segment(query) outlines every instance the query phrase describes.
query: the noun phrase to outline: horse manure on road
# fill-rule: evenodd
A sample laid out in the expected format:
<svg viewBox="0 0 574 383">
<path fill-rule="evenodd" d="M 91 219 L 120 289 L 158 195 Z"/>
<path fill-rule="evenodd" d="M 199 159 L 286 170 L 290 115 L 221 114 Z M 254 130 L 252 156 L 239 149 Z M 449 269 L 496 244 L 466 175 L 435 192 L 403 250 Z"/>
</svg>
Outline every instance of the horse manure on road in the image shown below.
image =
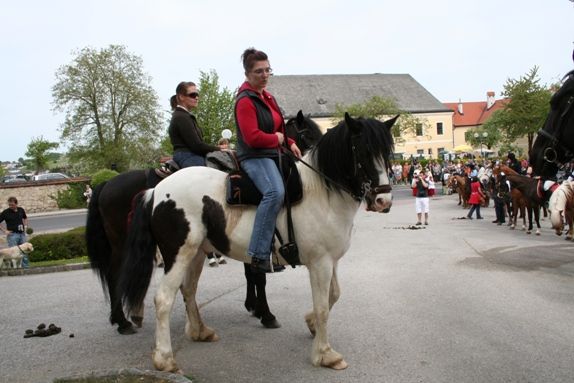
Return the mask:
<svg viewBox="0 0 574 383">
<path fill-rule="evenodd" d="M 37 326 L 37 328 L 35 331 L 30 329 L 25 330 L 25 333 L 24 338 L 37 337 L 45 337 L 61 333 L 61 328 L 54 325 L 55 324 L 50 324 L 46 329 L 46 324 L 42 323 Z"/>
<path fill-rule="evenodd" d="M 381 229 L 404 230 L 418 230 L 425 229 L 427 228 L 423 226 L 410 225 L 406 226 L 390 227 L 384 227 Z"/>
</svg>

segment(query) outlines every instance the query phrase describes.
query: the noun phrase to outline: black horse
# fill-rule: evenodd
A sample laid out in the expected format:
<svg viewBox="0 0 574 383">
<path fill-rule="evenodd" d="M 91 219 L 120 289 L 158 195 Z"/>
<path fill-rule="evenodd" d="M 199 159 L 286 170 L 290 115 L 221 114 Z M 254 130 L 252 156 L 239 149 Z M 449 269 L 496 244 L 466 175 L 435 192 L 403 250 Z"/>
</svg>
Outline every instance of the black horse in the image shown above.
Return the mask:
<svg viewBox="0 0 574 383">
<path fill-rule="evenodd" d="M 535 141 L 529 154 L 529 161 L 533 169 L 533 173 L 540 176 L 544 179 L 551 179 L 555 177 L 559 169 L 574 157 L 574 70 L 565 75 L 565 80 L 561 87 L 552 97 L 550 103 L 550 111 L 544 124 L 543 128 L 539 131 Z"/>
<path fill-rule="evenodd" d="M 132 323 L 127 319 L 121 306 L 113 304 L 118 301 L 116 292 L 119 275 L 124 256 L 125 242 L 127 237 L 129 216 L 132 209 L 131 205 L 134 198 L 139 192 L 156 186 L 162 179 L 154 169 L 125 172 L 94 188 L 88 209 L 88 214 L 86 226 L 86 241 L 92 269 L 98 274 L 105 293 L 111 304 L 110 321 L 112 325 L 118 324 L 118 333 L 123 334 L 131 334 L 135 333 Z M 247 282 L 247 291 L 245 303 L 245 308 L 259 318 L 264 326 L 270 328 L 276 328 L 280 326 L 275 317 L 270 311 L 265 294 L 266 275 L 261 273 L 252 273 L 250 267 L 246 263 L 245 268 L 245 275 Z M 286 125 L 286 134 L 296 141 L 302 152 L 306 152 L 319 141 L 322 135 L 320 129 L 310 118 L 305 117 L 300 110 L 296 118 L 290 119 Z M 143 320 L 143 315 L 132 315 L 131 320 L 140 328 Z"/>
</svg>

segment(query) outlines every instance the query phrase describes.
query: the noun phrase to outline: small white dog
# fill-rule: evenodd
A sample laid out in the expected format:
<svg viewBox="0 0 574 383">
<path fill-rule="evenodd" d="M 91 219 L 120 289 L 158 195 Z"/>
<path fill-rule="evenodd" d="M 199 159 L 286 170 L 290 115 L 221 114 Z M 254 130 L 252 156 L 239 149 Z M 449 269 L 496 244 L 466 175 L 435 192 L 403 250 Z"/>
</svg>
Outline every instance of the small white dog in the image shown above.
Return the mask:
<svg viewBox="0 0 574 383">
<path fill-rule="evenodd" d="M 24 255 L 30 253 L 34 250 L 32 243 L 26 242 L 21 245 L 10 247 L 11 248 L 0 249 L 0 268 L 4 267 L 6 261 L 6 266 L 14 268 L 22 268 L 22 259 Z"/>
</svg>

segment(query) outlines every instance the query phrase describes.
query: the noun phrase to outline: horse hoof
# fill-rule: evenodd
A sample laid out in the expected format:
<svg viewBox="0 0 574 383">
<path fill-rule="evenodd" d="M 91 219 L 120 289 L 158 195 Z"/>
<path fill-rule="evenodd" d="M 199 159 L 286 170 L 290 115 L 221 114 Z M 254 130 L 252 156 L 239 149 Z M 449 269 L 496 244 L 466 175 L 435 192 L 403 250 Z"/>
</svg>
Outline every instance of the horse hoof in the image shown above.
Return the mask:
<svg viewBox="0 0 574 383">
<path fill-rule="evenodd" d="M 532 231 L 528 230 L 527 229 L 526 234 L 531 234 L 531 232 Z"/>
<path fill-rule="evenodd" d="M 141 328 L 143 324 L 143 317 L 137 316 L 132 316 L 130 317 L 134 324 L 139 328 Z"/>
<path fill-rule="evenodd" d="M 265 321 L 261 320 L 261 322 L 265 328 L 273 329 L 280 328 L 281 326 L 281 324 L 275 319 L 273 319 L 269 321 Z"/>
<path fill-rule="evenodd" d="M 329 366 L 324 366 L 335 370 L 343 370 L 347 368 L 348 366 L 347 362 L 343 360 L 341 360 Z"/>
<path fill-rule="evenodd" d="M 132 324 L 128 322 L 129 324 L 130 325 L 120 326 L 118 327 L 117 331 L 122 335 L 131 335 L 137 333 L 137 331 L 133 328 Z"/>
<path fill-rule="evenodd" d="M 540 231 L 537 230 L 535 234 L 538 236 L 541 235 Z"/>
</svg>

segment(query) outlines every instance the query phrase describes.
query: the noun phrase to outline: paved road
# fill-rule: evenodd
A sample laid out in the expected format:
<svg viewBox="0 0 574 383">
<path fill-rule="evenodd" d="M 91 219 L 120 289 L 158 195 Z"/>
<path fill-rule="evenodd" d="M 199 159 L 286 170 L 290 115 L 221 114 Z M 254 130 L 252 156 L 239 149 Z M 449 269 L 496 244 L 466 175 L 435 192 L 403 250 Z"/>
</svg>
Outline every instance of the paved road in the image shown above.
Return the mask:
<svg viewBox="0 0 574 383">
<path fill-rule="evenodd" d="M 29 215 L 29 225 L 34 229 L 35 233 L 39 233 L 49 231 L 58 231 L 67 229 L 71 229 L 76 227 L 85 226 L 86 222 L 87 212 L 84 210 L 76 210 L 72 212 L 60 212 L 36 214 Z"/>
<path fill-rule="evenodd" d="M 268 295 L 272 309 L 284 326 L 279 330 L 266 330 L 242 308 L 244 286 L 241 264 L 234 262 L 216 269 L 206 268 L 200 282 L 198 297 L 205 322 L 216 329 L 222 340 L 212 344 L 193 343 L 182 337 L 185 321 L 182 298 L 178 298 L 172 317 L 172 342 L 180 366 L 200 382 L 563 382 L 574 382 L 574 244 L 559 238 L 546 225 L 541 237 L 531 236 L 489 223 L 495 214 L 492 208 L 486 210 L 482 221 L 457 220 L 466 213 L 457 206 L 455 196 L 432 199 L 430 227 L 420 230 L 404 230 L 415 221 L 414 200 L 396 198 L 390 214 L 358 213 L 351 249 L 341 262 L 339 270 L 342 296 L 330 316 L 329 331 L 332 346 L 345 355 L 349 369 L 338 372 L 312 367 L 309 360 L 311 341 L 302 317 L 311 307 L 310 292 L 306 270 L 301 268 L 268 277 Z M 144 326 L 135 336 L 121 337 L 107 323 L 108 310 L 97 279 L 90 270 L 0 279 L 0 382 L 44 382 L 54 377 L 95 370 L 116 369 L 122 367 L 152 368 L 150 357 L 154 333 L 152 299 L 148 296 Z M 24 329 L 35 327 L 39 322 L 54 323 L 63 328 L 63 333 L 54 337 L 22 339 Z M 149 292 L 154 291 L 161 273 L 159 268 Z"/>
</svg>

